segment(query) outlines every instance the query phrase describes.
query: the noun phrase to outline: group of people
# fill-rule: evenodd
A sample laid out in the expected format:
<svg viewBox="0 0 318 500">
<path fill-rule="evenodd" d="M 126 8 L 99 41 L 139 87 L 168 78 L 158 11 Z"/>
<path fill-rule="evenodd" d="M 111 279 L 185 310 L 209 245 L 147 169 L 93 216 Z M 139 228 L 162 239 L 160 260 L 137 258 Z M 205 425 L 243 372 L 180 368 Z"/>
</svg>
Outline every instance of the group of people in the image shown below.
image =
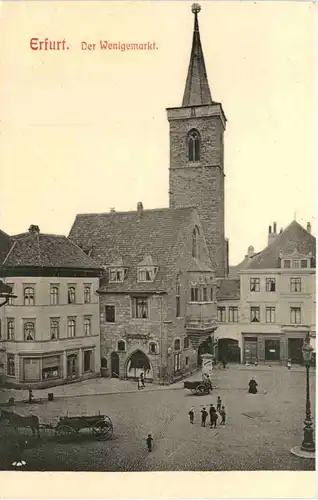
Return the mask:
<svg viewBox="0 0 318 500">
<path fill-rule="evenodd" d="M 210 414 L 210 428 L 216 428 L 217 421 L 220 414 L 221 418 L 220 425 L 225 425 L 226 421 L 226 415 L 225 406 L 221 404 L 223 403 L 219 395 L 217 399 L 217 404 L 216 409 L 213 404 L 210 404 L 209 413 L 204 405 L 201 411 L 201 426 L 206 427 L 207 418 Z M 194 424 L 195 420 L 195 410 L 192 406 L 189 412 L 190 424 Z"/>
</svg>

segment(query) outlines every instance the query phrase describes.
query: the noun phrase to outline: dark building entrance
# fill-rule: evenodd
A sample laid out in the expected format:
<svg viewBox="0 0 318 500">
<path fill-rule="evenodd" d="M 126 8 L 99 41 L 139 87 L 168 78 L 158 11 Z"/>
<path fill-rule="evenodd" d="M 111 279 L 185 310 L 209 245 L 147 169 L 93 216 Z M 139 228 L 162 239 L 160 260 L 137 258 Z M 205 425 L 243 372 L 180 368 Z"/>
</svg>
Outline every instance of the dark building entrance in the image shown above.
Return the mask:
<svg viewBox="0 0 318 500">
<path fill-rule="evenodd" d="M 280 359 L 280 340 L 274 340 L 268 339 L 266 340 L 265 341 L 265 361 L 279 361 Z"/>
<path fill-rule="evenodd" d="M 206 354 L 208 353 L 213 355 L 213 342 L 210 336 L 206 340 L 201 343 L 198 349 L 197 360 L 197 364 L 198 366 L 202 366 L 202 360 L 201 356 L 202 354 Z"/>
<path fill-rule="evenodd" d="M 291 358 L 292 362 L 300 364 L 302 363 L 302 353 L 303 339 L 301 338 L 289 338 L 288 341 L 288 358 Z"/>
<path fill-rule="evenodd" d="M 218 339 L 218 360 L 220 361 L 224 360 L 228 362 L 240 363 L 240 349 L 238 344 L 238 340 L 236 340 L 229 338 Z"/>
<path fill-rule="evenodd" d="M 114 378 L 119 378 L 119 357 L 117 353 L 116 352 L 112 352 L 111 355 L 111 377 Z"/>
<path fill-rule="evenodd" d="M 257 337 L 245 337 L 244 340 L 244 362 L 253 363 L 258 360 L 258 358 Z"/>
</svg>

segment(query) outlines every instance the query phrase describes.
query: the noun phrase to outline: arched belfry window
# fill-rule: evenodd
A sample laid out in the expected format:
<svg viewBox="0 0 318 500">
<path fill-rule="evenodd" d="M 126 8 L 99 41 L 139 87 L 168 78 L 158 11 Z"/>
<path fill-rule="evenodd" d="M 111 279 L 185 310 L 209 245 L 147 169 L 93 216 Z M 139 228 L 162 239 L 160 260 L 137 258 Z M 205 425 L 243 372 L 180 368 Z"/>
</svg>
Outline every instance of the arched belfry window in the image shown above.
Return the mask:
<svg viewBox="0 0 318 500">
<path fill-rule="evenodd" d="M 194 227 L 192 234 L 192 257 L 197 258 L 199 257 L 199 230 L 197 226 Z"/>
<path fill-rule="evenodd" d="M 200 159 L 200 135 L 198 131 L 194 129 L 193 128 L 188 135 L 188 160 L 191 162 L 199 161 Z"/>
</svg>

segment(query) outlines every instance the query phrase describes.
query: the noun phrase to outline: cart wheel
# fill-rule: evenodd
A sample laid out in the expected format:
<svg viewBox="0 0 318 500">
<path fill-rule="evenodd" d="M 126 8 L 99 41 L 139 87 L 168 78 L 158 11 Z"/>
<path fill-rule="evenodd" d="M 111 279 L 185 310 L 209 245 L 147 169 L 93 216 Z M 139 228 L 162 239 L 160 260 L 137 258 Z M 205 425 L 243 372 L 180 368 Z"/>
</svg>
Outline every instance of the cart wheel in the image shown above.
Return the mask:
<svg viewBox="0 0 318 500">
<path fill-rule="evenodd" d="M 95 438 L 102 441 L 110 439 L 113 433 L 113 426 L 111 421 L 109 417 L 105 417 L 105 420 L 102 420 L 96 423 L 92 429 L 92 432 Z"/>
<path fill-rule="evenodd" d="M 206 393 L 206 389 L 204 385 L 203 384 L 199 384 L 201 385 L 197 386 L 196 391 L 197 389 L 197 394 L 200 395 L 204 395 Z"/>
<path fill-rule="evenodd" d="M 56 429 L 56 434 L 60 440 L 65 441 L 70 439 L 70 438 L 74 433 L 75 432 L 73 428 L 69 426 L 65 425 L 59 425 Z"/>
</svg>

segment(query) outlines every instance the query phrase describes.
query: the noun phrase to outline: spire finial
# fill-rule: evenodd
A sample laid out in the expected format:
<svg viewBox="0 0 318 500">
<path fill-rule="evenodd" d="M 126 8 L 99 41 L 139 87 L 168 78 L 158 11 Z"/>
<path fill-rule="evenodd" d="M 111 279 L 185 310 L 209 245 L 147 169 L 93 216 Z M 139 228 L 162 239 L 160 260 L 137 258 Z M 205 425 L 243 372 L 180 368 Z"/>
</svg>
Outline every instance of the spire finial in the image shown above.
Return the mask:
<svg viewBox="0 0 318 500">
<path fill-rule="evenodd" d="M 192 12 L 196 15 L 197 14 L 201 11 L 201 6 L 199 4 L 195 3 L 193 3 L 191 8 Z"/>
<path fill-rule="evenodd" d="M 197 14 L 201 11 L 201 6 L 199 4 L 195 3 L 193 3 L 191 8 L 192 12 L 193 13 L 195 17 L 194 22 L 194 31 L 197 32 L 199 31 L 198 20 Z"/>
</svg>

